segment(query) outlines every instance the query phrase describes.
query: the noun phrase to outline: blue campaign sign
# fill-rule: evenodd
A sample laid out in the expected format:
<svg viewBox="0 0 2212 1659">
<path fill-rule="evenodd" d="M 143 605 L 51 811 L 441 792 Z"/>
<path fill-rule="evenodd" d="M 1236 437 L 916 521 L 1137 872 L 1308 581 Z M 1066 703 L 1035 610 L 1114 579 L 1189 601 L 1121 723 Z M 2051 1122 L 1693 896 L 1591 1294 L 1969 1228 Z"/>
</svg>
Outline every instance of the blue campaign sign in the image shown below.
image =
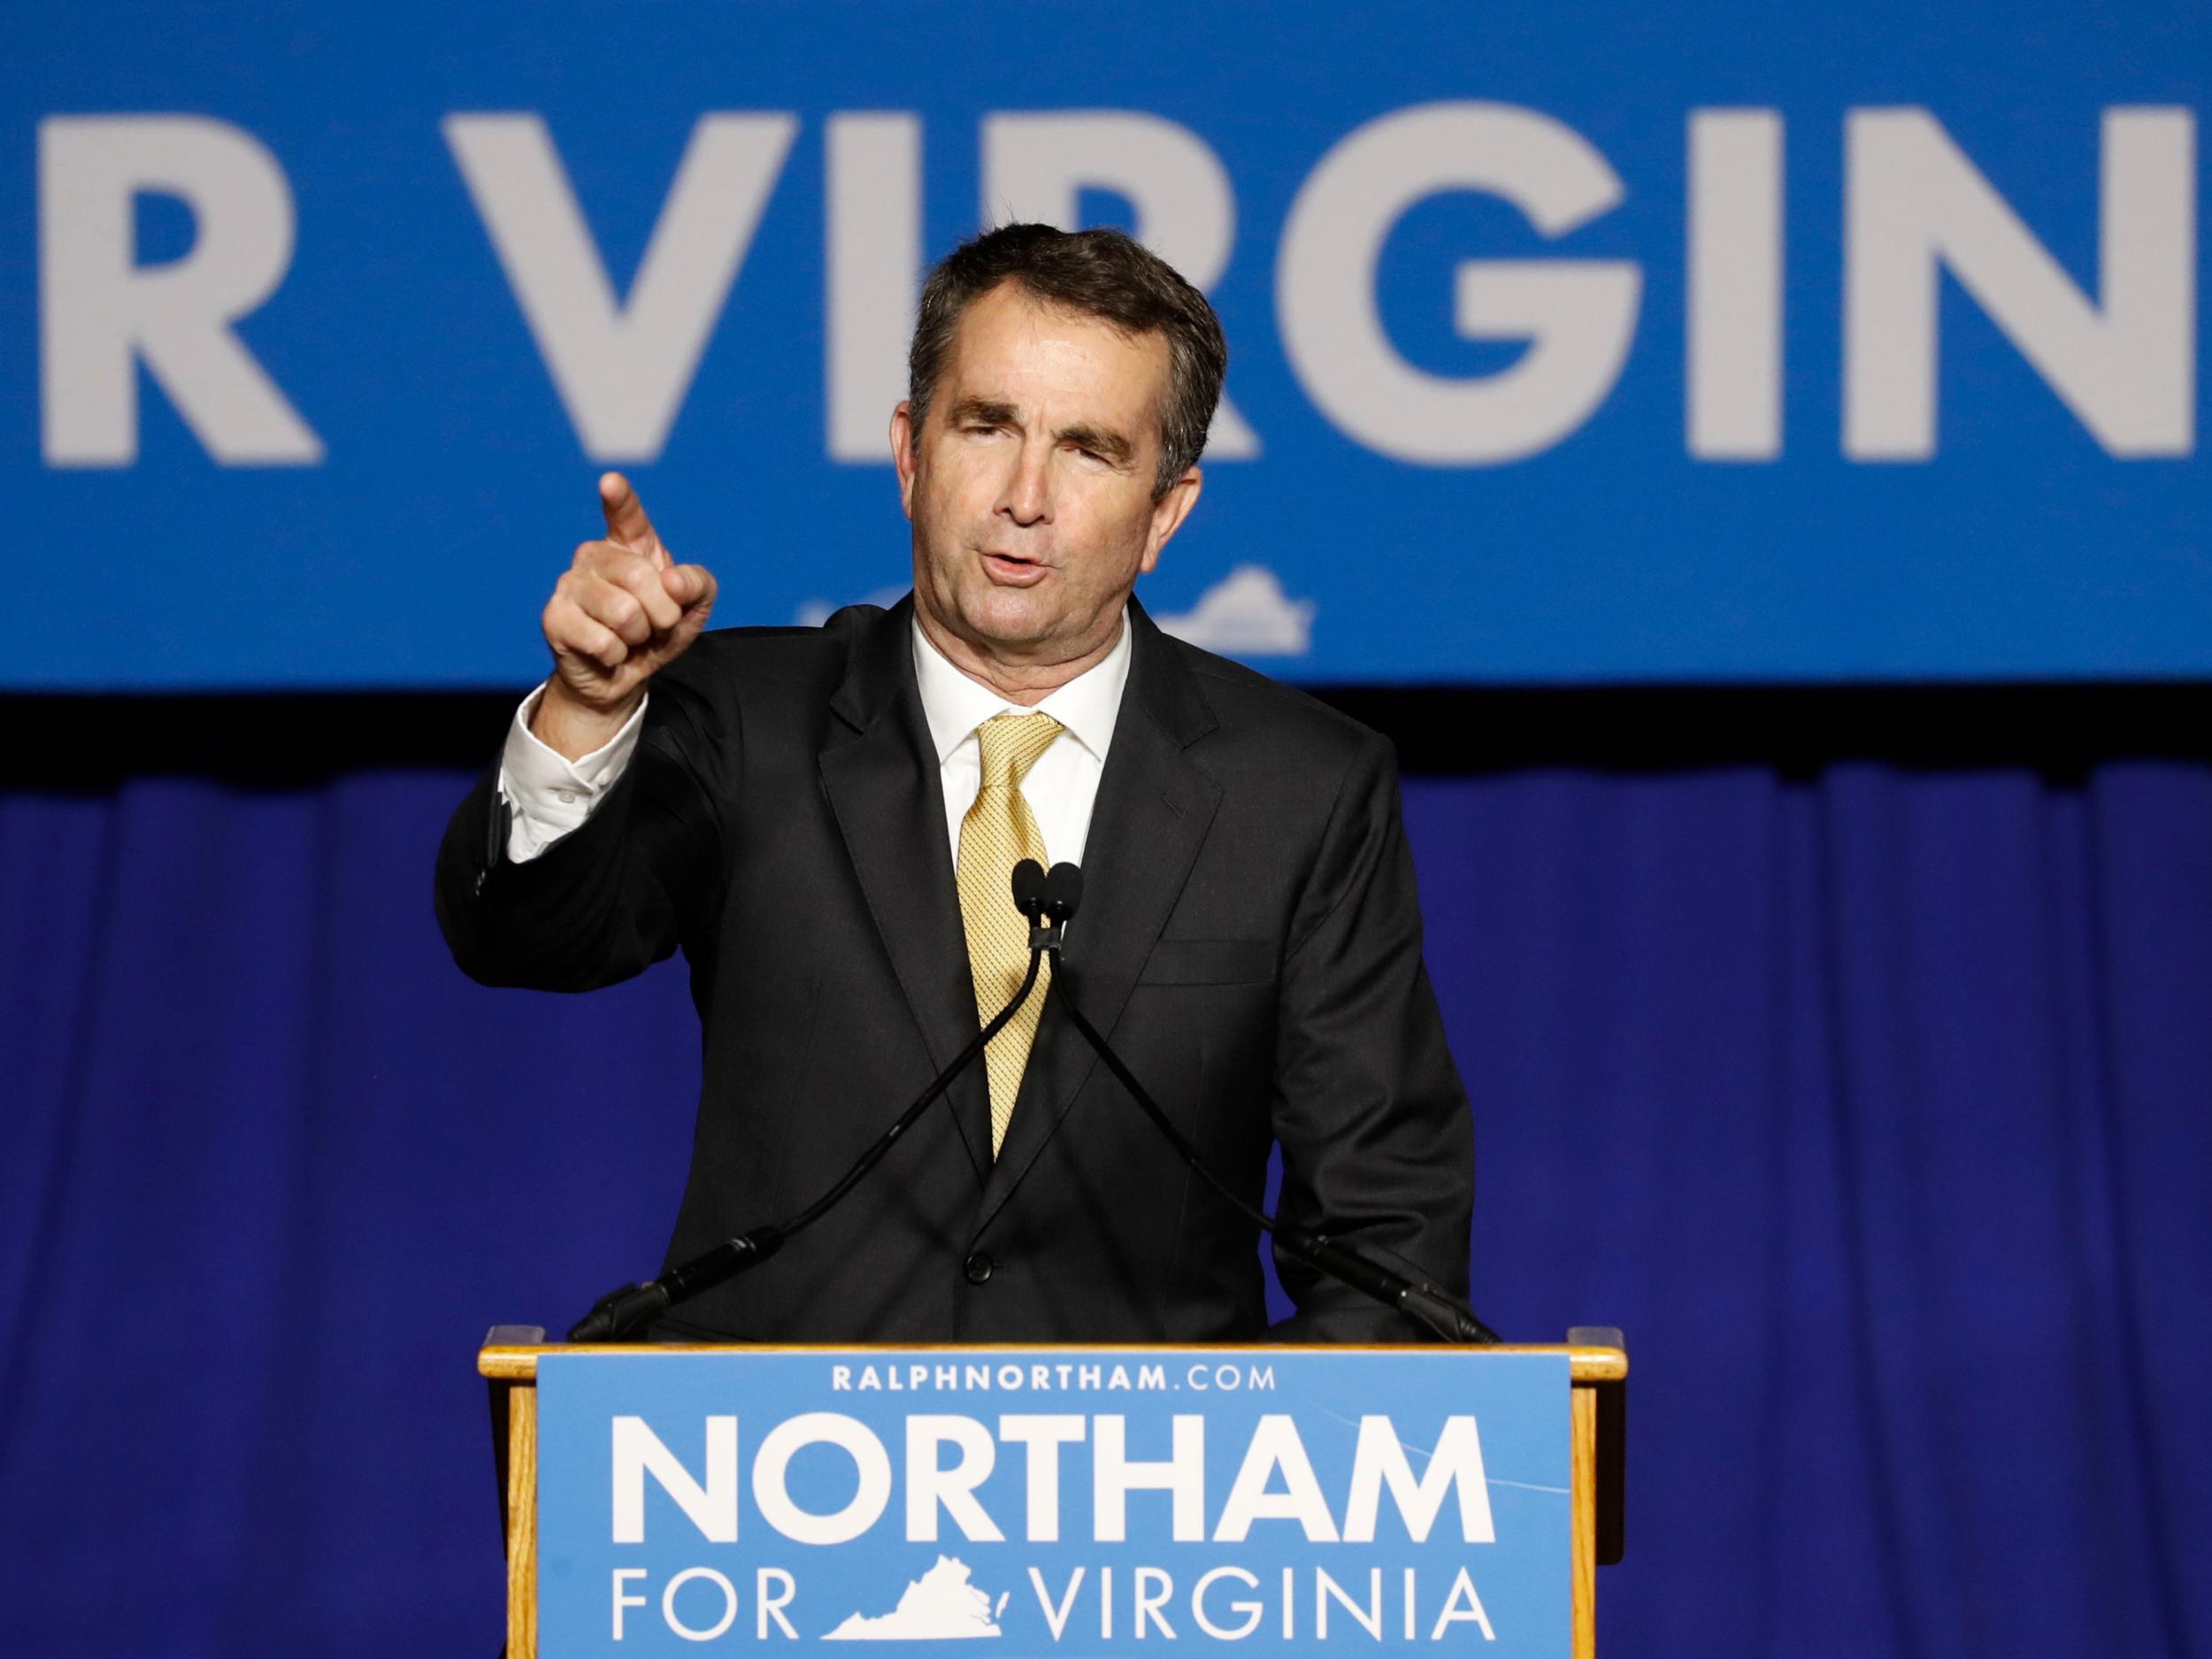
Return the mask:
<svg viewBox="0 0 2212 1659">
<path fill-rule="evenodd" d="M 1130 227 L 1213 296 L 1233 345 L 1203 502 L 1141 595 L 1179 633 L 1310 682 L 2149 677 L 2212 674 L 2212 489 L 2196 436 L 2202 359 L 2197 124 L 2212 73 L 2212 8 L 2024 0 L 1782 9 L 1601 0 L 1555 7 L 911 4 L 606 7 L 574 0 L 186 9 L 91 0 L 17 17 L 0 71 L 15 159 L 0 180 L 0 484 L 16 510 L 0 688 L 513 686 L 543 672 L 535 618 L 576 543 L 600 533 L 593 477 L 625 467 L 672 547 L 721 576 L 723 621 L 786 624 L 905 586 L 909 551 L 886 452 L 912 302 L 927 261 L 984 223 L 1018 218 Z"/>
<path fill-rule="evenodd" d="M 880 1659 L 946 1659 L 949 1653 L 1092 1655 L 1166 1641 L 1193 1649 L 1249 1640 L 1271 1652 L 1317 1654 L 1391 1647 L 1519 1659 L 1566 1655 L 1571 1648 L 1570 1375 L 1566 1356 L 1421 1349 L 939 1349 L 548 1355 L 539 1365 L 539 1653 L 554 1659 L 855 1643 Z"/>
</svg>

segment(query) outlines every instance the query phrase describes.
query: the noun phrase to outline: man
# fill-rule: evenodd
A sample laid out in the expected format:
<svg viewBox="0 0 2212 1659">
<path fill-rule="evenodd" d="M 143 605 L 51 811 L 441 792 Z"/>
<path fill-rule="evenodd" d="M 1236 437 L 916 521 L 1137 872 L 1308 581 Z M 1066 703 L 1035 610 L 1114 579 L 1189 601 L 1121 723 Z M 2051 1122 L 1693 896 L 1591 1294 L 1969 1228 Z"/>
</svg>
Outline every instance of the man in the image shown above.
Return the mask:
<svg viewBox="0 0 2212 1659">
<path fill-rule="evenodd" d="M 1058 970 L 1079 1006 L 1220 1174 L 1256 1203 L 1271 1141 L 1283 1147 L 1282 1212 L 1463 1293 L 1472 1174 L 1470 1118 L 1419 953 L 1419 916 L 1387 744 L 1316 702 L 1161 634 L 1132 595 L 1200 496 L 1199 453 L 1221 388 L 1226 349 L 1206 300 L 1125 235 L 1014 225 L 950 254 L 926 283 L 892 442 L 914 554 L 914 592 L 889 611 L 854 606 L 818 629 L 703 630 L 716 588 L 704 568 L 676 563 L 625 479 L 600 480 L 607 536 L 579 547 L 542 617 L 555 672 L 519 710 L 501 764 L 457 810 L 439 858 L 438 915 L 457 963 L 482 982 L 580 990 L 621 979 L 681 947 L 703 1026 L 703 1076 L 692 1167 L 669 1253 L 672 1263 L 804 1205 L 826 1187 L 1014 991 L 1026 957 L 1007 878 L 1018 856 L 1082 864 L 1087 890 Z M 710 1339 L 1188 1341 L 1255 1337 L 1266 1324 L 1253 1228 L 1189 1171 L 1056 1010 L 1037 997 L 848 1201 L 763 1267 L 671 1310 L 661 1333 Z M 1398 1315 L 1285 1263 L 1299 1339 L 1396 1340 L 1412 1335 Z"/>
</svg>

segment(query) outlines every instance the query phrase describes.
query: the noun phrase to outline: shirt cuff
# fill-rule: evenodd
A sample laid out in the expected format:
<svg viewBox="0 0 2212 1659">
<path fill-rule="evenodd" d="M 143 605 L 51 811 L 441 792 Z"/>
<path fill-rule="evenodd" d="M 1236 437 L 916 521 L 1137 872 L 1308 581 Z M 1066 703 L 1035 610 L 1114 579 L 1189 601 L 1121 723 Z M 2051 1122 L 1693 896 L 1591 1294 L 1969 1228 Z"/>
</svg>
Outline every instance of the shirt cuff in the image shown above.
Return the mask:
<svg viewBox="0 0 2212 1659">
<path fill-rule="evenodd" d="M 507 853 L 511 863 L 528 863 L 563 836 L 580 826 L 620 779 L 636 747 L 649 691 L 618 733 L 600 748 L 572 762 L 535 737 L 529 727 L 545 688 L 541 685 L 518 704 L 503 752 L 498 789 L 511 811 Z"/>
</svg>

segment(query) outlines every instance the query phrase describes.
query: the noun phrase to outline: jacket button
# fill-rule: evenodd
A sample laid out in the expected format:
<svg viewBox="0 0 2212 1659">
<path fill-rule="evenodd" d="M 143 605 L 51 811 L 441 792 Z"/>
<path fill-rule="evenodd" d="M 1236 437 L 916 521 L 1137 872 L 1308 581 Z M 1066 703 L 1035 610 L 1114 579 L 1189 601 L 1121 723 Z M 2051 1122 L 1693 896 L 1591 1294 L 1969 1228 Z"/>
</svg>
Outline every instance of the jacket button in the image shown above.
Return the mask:
<svg viewBox="0 0 2212 1659">
<path fill-rule="evenodd" d="M 994 1270 L 994 1263 L 988 1254 L 979 1252 L 967 1256 L 964 1264 L 964 1275 L 970 1283 L 979 1286 L 988 1280 Z"/>
</svg>

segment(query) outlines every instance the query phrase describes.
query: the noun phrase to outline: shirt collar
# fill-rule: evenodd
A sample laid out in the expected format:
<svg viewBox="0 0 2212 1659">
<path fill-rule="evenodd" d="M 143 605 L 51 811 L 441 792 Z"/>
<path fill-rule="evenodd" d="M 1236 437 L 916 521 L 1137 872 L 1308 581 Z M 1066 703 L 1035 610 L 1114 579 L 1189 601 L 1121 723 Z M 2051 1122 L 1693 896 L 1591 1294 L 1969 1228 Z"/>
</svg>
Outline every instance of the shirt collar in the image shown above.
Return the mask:
<svg viewBox="0 0 2212 1659">
<path fill-rule="evenodd" d="M 1033 710 L 1011 703 L 959 671 L 930 642 L 917 619 L 913 625 L 913 650 L 919 691 L 934 749 L 941 765 L 984 721 L 1002 712 L 1028 713 Z M 1111 742 L 1133 656 L 1133 632 L 1125 606 L 1116 642 L 1102 659 L 1046 696 L 1034 710 L 1050 714 L 1102 764 Z"/>
</svg>

